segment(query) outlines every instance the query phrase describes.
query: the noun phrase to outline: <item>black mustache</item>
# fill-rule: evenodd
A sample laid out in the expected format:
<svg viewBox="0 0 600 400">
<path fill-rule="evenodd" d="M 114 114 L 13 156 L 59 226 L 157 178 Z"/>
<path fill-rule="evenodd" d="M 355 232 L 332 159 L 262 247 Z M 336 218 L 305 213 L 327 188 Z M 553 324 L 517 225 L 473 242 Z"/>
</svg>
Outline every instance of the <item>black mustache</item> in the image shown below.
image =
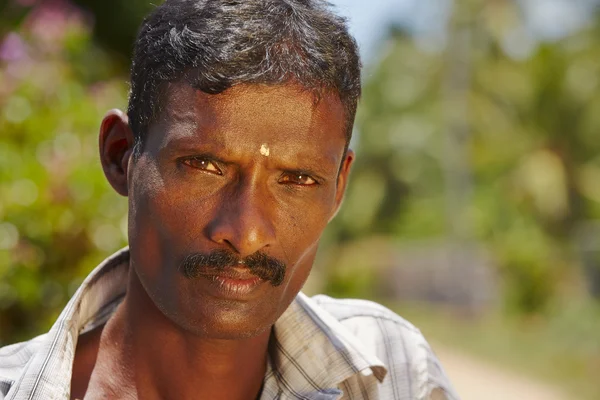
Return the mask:
<svg viewBox="0 0 600 400">
<path fill-rule="evenodd" d="M 197 278 L 203 274 L 222 271 L 228 267 L 233 267 L 242 264 L 248 268 L 250 272 L 262 279 L 270 282 L 272 286 L 278 286 L 282 283 L 285 276 L 286 264 L 262 252 L 257 252 L 247 257 L 242 258 L 230 251 L 221 249 L 213 251 L 209 253 L 193 253 L 185 256 L 180 265 L 180 269 L 187 278 L 193 279 Z"/>
</svg>

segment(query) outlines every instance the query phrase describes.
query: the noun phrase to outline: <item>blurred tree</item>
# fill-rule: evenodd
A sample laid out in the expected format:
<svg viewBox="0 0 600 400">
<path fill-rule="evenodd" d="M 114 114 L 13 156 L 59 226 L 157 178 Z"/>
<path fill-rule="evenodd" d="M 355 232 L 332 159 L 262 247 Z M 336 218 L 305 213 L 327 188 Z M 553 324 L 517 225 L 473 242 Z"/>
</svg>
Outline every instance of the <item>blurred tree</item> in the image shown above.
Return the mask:
<svg viewBox="0 0 600 400">
<path fill-rule="evenodd" d="M 566 277 L 579 272 L 571 243 L 576 226 L 587 220 L 600 218 L 600 143 L 597 132 L 600 121 L 600 95 L 598 89 L 600 70 L 600 39 L 593 29 L 586 29 L 561 41 L 538 43 L 529 31 L 516 2 L 511 1 L 469 2 L 467 7 L 457 7 L 450 27 L 459 30 L 458 45 L 449 44 L 444 52 L 433 51 L 399 29 L 392 30 L 382 62 L 368 75 L 357 121 L 358 155 L 345 205 L 331 232 L 339 240 L 357 239 L 378 232 L 405 240 L 435 237 L 450 232 L 450 240 L 456 239 L 456 229 L 448 229 L 446 221 L 469 219 L 468 237 L 488 244 L 496 255 L 507 283 L 507 306 L 522 312 L 541 312 L 555 294 L 557 284 Z M 448 169 L 464 163 L 471 171 L 453 172 L 473 177 L 471 197 L 458 192 L 449 209 L 445 209 L 448 192 Z M 449 164 L 447 151 L 462 155 L 467 159 L 455 159 Z M 448 146 L 452 126 L 457 127 L 459 136 Z M 468 204 L 457 204 L 457 199 Z"/>
<path fill-rule="evenodd" d="M 94 17 L 94 28 L 93 35 L 97 39 L 98 43 L 111 52 L 121 65 L 127 69 L 129 68 L 131 54 L 133 49 L 133 43 L 137 34 L 137 30 L 143 19 L 151 10 L 163 1 L 133 0 L 105 0 L 101 1 L 93 0 L 73 0 L 76 5 L 80 6 Z"/>
<path fill-rule="evenodd" d="M 106 0 L 102 1 L 88 0 L 0 0 L 0 37 L 4 36 L 10 31 L 19 27 L 31 12 L 41 5 L 57 10 L 66 9 L 72 9 L 74 5 L 78 7 L 79 13 L 86 21 L 86 25 L 92 28 L 91 34 L 96 45 L 100 46 L 104 52 L 108 52 L 112 59 L 113 66 L 119 68 L 122 74 L 129 69 L 133 43 L 137 34 L 137 30 L 145 16 L 162 1 L 152 2 L 145 0 Z"/>
<path fill-rule="evenodd" d="M 113 63 L 106 53 L 90 43 L 90 34 L 85 17 L 76 8 L 59 6 L 48 3 L 37 7 L 27 15 L 20 28 L 9 33 L 0 40 L 0 210 L 0 345 L 33 336 L 48 328 L 84 276 L 107 254 L 124 244 L 126 201 L 111 192 L 103 177 L 97 161 L 97 128 L 102 115 L 108 108 L 125 106 L 126 84 L 115 73 Z"/>
</svg>

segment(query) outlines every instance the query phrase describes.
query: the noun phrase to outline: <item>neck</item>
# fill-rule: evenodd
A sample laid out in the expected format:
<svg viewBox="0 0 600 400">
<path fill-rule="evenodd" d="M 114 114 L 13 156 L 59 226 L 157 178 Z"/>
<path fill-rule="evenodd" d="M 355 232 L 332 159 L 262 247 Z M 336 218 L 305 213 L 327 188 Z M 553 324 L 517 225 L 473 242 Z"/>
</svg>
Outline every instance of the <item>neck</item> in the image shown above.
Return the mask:
<svg viewBox="0 0 600 400">
<path fill-rule="evenodd" d="M 108 364 L 106 371 L 120 371 L 120 373 L 111 372 L 108 392 L 118 389 L 117 393 L 128 393 L 124 398 L 162 399 L 167 398 L 185 399 L 190 398 L 210 399 L 255 400 L 260 393 L 267 362 L 269 331 L 255 337 L 238 340 L 215 339 L 197 336 L 178 327 L 158 310 L 143 288 L 136 275 L 132 271 L 126 298 L 105 328 L 100 345 L 99 365 Z M 100 360 L 103 348 L 108 350 L 106 364 Z"/>
</svg>

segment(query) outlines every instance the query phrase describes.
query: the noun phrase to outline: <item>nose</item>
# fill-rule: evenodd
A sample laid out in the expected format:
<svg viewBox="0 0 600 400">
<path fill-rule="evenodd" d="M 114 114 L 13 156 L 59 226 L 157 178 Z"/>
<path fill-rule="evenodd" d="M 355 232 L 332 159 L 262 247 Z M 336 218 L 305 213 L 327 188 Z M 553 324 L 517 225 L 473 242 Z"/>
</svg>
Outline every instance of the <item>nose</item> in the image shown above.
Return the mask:
<svg viewBox="0 0 600 400">
<path fill-rule="evenodd" d="M 243 257 L 251 255 L 272 245 L 276 238 L 272 215 L 269 205 L 270 195 L 266 188 L 261 189 L 259 184 L 251 182 L 239 182 L 239 184 L 224 193 L 217 213 L 207 228 L 207 235 L 212 242 L 226 245 Z"/>
</svg>

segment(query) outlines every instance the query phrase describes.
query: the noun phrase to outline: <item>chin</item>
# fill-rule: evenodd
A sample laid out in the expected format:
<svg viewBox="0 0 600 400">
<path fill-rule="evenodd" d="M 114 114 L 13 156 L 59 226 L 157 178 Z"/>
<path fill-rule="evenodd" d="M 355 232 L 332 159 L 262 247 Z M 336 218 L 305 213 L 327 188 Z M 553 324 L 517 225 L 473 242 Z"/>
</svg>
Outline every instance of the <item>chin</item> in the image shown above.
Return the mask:
<svg viewBox="0 0 600 400">
<path fill-rule="evenodd" d="M 235 340 L 246 339 L 258 336 L 271 329 L 276 319 L 275 317 L 265 319 L 265 313 L 257 314 L 253 312 L 243 312 L 236 307 L 229 304 L 222 304 L 222 307 L 214 309 L 207 313 L 202 313 L 191 316 L 182 321 L 178 321 L 178 325 L 182 327 L 187 331 L 195 335 L 207 338 Z"/>
<path fill-rule="evenodd" d="M 261 303 L 245 302 L 217 299 L 206 296 L 190 296 L 180 295 L 175 301 L 161 304 L 155 301 L 155 303 L 165 317 L 181 330 L 189 333 L 195 336 L 212 339 L 220 339 L 237 340 L 246 339 L 258 336 L 270 330 L 279 316 L 277 308 L 274 308 L 272 303 Z"/>
</svg>

